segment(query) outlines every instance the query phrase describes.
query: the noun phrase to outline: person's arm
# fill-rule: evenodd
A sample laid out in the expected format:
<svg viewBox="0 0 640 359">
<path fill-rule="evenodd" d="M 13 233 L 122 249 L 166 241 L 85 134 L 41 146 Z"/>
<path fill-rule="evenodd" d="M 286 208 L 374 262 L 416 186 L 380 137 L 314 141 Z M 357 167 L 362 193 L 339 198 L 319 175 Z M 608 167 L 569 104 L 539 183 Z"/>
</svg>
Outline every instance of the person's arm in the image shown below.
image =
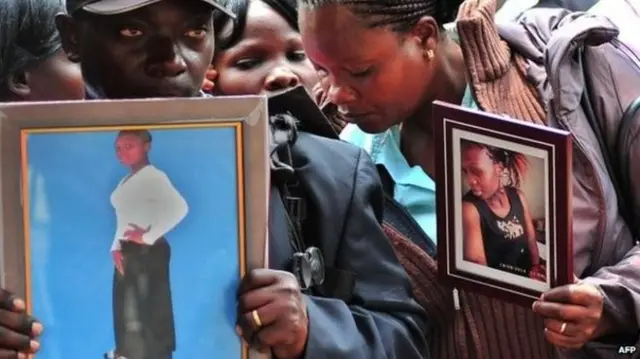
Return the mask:
<svg viewBox="0 0 640 359">
<path fill-rule="evenodd" d="M 428 358 L 426 339 L 426 313 L 412 298 L 412 292 L 409 281 L 380 225 L 383 206 L 383 193 L 375 167 L 366 154 L 361 149 L 358 156 L 358 164 L 354 173 L 352 199 L 336 261 L 342 270 L 352 272 L 355 276 L 354 296 L 348 303 L 338 299 L 305 296 L 309 321 L 307 342 L 304 358 L 311 359 L 338 358 L 361 359 L 416 359 Z"/>
<path fill-rule="evenodd" d="M 186 216 L 188 212 L 188 205 L 182 196 L 175 188 L 167 176 L 163 172 L 157 171 L 150 180 L 147 187 L 154 199 L 153 214 L 150 216 L 153 220 L 148 231 L 141 237 L 145 243 L 150 245 L 170 231 L 180 223 Z"/>
<path fill-rule="evenodd" d="M 463 247 L 464 259 L 481 265 L 487 265 L 486 252 L 485 254 L 479 214 L 475 206 L 469 202 L 463 201 L 462 204 L 463 239 Z"/>
<path fill-rule="evenodd" d="M 540 265 L 540 259 L 535 230 L 528 203 L 524 194 L 522 191 L 518 190 L 518 195 L 521 201 L 524 212 L 525 228 L 525 232 L 527 237 L 527 241 L 530 253 L 531 254 L 532 266 L 536 267 Z"/>
</svg>

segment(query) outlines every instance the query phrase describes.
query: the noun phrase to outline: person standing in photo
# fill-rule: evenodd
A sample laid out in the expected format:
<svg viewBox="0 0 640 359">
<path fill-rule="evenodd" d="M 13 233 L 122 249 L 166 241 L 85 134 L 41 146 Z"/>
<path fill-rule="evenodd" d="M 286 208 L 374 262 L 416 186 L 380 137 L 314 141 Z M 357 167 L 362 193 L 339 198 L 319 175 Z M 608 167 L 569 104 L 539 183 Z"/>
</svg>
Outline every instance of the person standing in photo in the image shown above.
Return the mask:
<svg viewBox="0 0 640 359">
<path fill-rule="evenodd" d="M 176 348 L 175 332 L 169 270 L 171 250 L 166 235 L 184 219 L 188 212 L 187 203 L 173 185 L 165 173 L 153 166 L 148 158 L 153 136 L 146 130 L 124 130 L 119 133 L 115 143 L 117 159 L 132 171 L 120 181 L 110 197 L 115 211 L 117 222 L 115 238 L 111 249 L 115 266 L 113 294 L 113 311 L 116 348 L 105 355 L 106 358 L 149 359 L 170 359 Z"/>
</svg>

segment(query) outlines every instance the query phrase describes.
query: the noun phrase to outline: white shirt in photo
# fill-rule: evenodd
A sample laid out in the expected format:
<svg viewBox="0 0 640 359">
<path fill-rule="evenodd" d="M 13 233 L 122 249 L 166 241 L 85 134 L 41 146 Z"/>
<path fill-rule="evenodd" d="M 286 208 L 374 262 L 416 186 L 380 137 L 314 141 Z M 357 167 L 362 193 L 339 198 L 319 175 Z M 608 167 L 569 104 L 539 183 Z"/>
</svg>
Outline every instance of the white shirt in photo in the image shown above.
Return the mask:
<svg viewBox="0 0 640 359">
<path fill-rule="evenodd" d="M 124 235 L 126 231 L 132 229 L 132 224 L 149 231 L 143 235 L 142 239 L 146 244 L 151 245 L 164 236 L 181 222 L 188 213 L 187 203 L 171 182 L 166 174 L 152 165 L 148 165 L 135 173 L 122 179 L 111 195 L 111 203 L 115 210 L 117 225 L 115 236 L 111 249 L 113 251 L 120 249 L 120 240 L 126 240 Z"/>
</svg>

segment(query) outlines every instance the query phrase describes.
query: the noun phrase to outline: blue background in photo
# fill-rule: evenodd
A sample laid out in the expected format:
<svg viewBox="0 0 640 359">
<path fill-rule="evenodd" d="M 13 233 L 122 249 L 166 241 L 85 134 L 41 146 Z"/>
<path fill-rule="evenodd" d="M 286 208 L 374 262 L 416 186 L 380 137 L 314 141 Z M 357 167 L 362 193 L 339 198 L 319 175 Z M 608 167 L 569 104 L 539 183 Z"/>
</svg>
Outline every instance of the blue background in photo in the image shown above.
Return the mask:
<svg viewBox="0 0 640 359">
<path fill-rule="evenodd" d="M 110 249 L 115 233 L 115 214 L 110 202 L 111 193 L 128 171 L 116 159 L 114 147 L 117 131 L 100 132 L 50 133 L 31 133 L 28 138 L 29 189 L 31 240 L 31 296 L 33 313 L 45 326 L 42 342 L 42 350 L 36 359 L 101 359 L 104 353 L 114 348 L 112 297 L 113 264 Z M 189 213 L 177 227 L 166 235 L 172 250 L 170 270 L 177 345 L 173 359 L 213 358 L 232 358 L 238 356 L 241 344 L 234 331 L 235 315 L 235 294 L 239 273 L 238 268 L 235 129 L 229 128 L 194 129 L 152 129 L 153 140 L 150 155 L 151 163 L 166 174 L 189 205 Z"/>
</svg>

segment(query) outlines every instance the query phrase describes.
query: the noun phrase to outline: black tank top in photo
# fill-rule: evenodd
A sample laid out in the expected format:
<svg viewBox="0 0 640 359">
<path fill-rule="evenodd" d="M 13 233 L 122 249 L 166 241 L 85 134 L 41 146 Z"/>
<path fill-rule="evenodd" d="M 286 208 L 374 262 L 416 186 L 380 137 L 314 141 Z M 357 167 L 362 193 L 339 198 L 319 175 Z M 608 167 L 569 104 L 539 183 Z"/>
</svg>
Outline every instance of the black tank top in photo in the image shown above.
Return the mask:
<svg viewBox="0 0 640 359">
<path fill-rule="evenodd" d="M 523 205 L 516 189 L 508 186 L 505 190 L 511 208 L 505 217 L 499 217 L 493 212 L 485 201 L 475 196 L 470 192 L 464 195 L 463 201 L 473 204 L 479 213 L 485 253 L 489 267 L 519 275 L 527 276 L 532 266 L 531 258 L 527 240 L 525 220 Z"/>
</svg>

